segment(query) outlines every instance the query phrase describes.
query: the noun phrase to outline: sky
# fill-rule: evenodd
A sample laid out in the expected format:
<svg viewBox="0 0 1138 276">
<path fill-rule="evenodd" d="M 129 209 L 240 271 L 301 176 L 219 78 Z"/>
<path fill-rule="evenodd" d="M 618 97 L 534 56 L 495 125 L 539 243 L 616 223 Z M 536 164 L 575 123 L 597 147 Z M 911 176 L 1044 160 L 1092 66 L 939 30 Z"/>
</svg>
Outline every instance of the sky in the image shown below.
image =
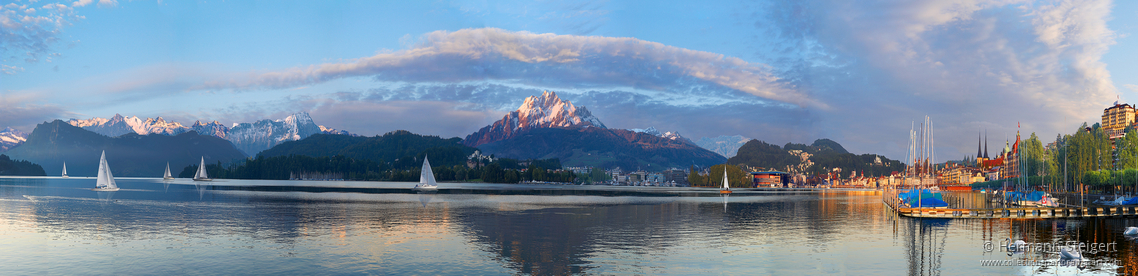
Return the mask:
<svg viewBox="0 0 1138 276">
<path fill-rule="evenodd" d="M 317 124 L 369 136 L 400 129 L 446 137 L 465 137 L 519 107 L 525 97 L 550 91 L 590 111 L 610 128 L 655 128 L 692 138 L 740 135 L 780 145 L 830 138 L 854 153 L 878 153 L 897 160 L 906 154 L 910 131 L 928 116 L 932 122 L 936 162 L 975 156 L 977 135 L 986 130 L 993 153 L 1018 132 L 1039 134 L 1045 144 L 1061 133 L 1070 134 L 1083 123 L 1094 124 L 1113 102 L 1138 103 L 1138 1 L 711 1 L 408 1 L 20 1 L 0 0 L 0 126 L 31 132 L 37 124 L 56 119 L 109 118 L 115 114 L 171 120 L 187 125 L 199 120 L 228 124 L 282 118 L 296 112 L 308 112 Z"/>
</svg>

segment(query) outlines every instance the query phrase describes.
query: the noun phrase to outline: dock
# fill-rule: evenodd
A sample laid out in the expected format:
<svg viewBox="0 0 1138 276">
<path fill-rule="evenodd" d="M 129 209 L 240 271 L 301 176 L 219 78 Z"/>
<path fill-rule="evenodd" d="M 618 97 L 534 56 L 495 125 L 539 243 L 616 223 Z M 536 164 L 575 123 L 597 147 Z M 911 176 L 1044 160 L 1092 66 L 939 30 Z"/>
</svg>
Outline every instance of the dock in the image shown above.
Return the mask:
<svg viewBox="0 0 1138 276">
<path fill-rule="evenodd" d="M 1138 206 L 1081 207 L 1077 206 L 1061 207 L 1032 207 L 1026 206 L 983 208 L 928 208 L 916 208 L 904 207 L 895 193 L 885 192 L 883 196 L 883 204 L 901 216 L 919 218 L 977 218 L 981 219 L 988 218 L 1037 219 L 1058 218 L 1117 218 L 1138 217 Z"/>
</svg>

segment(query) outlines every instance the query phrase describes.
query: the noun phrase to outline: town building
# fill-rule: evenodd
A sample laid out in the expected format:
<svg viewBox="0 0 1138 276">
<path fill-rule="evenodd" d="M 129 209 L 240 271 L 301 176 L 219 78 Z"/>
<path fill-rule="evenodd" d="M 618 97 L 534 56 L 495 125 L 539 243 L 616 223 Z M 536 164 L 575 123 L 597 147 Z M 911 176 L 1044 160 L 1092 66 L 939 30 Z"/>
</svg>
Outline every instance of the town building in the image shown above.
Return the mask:
<svg viewBox="0 0 1138 276">
<path fill-rule="evenodd" d="M 789 184 L 789 174 L 785 172 L 771 171 L 766 171 L 764 172 L 750 172 L 753 182 L 753 187 L 783 187 Z"/>
<path fill-rule="evenodd" d="M 1101 127 L 1111 140 L 1125 136 L 1125 129 L 1135 123 L 1135 107 L 1128 104 L 1120 104 L 1116 101 L 1114 105 L 1105 109 L 1101 118 Z"/>
</svg>

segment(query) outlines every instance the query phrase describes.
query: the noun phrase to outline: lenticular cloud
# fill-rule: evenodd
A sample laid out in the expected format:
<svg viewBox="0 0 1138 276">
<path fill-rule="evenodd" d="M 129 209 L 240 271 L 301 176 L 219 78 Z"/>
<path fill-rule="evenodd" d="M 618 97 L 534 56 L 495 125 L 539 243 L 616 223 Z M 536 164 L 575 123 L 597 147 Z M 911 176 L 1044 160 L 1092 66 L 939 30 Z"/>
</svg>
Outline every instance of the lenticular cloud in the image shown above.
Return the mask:
<svg viewBox="0 0 1138 276">
<path fill-rule="evenodd" d="M 765 65 L 749 63 L 738 58 L 712 53 L 680 48 L 634 38 L 543 34 L 513 32 L 491 28 L 431 32 L 422 36 L 419 42 L 411 48 L 338 63 L 328 63 L 281 71 L 252 73 L 248 76 L 206 84 L 206 89 L 252 89 L 261 88 L 276 89 L 302 86 L 347 77 L 370 77 L 382 81 L 449 83 L 487 80 L 516 82 L 553 88 L 597 88 L 628 87 L 680 94 L 689 92 L 694 84 L 728 95 L 741 92 L 765 99 L 802 106 L 825 107 L 822 103 L 805 94 L 771 73 Z"/>
</svg>

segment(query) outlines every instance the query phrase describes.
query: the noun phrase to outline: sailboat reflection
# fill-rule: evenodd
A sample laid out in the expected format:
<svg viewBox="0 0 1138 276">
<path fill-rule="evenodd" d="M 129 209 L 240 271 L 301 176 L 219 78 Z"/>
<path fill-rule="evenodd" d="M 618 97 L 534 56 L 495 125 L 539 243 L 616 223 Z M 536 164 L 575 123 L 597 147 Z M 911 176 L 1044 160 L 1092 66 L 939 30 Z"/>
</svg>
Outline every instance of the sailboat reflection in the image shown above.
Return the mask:
<svg viewBox="0 0 1138 276">
<path fill-rule="evenodd" d="M 429 202 L 433 199 L 435 195 L 432 193 L 423 193 L 419 194 L 419 200 L 422 206 L 422 207 L 426 207 Z"/>
<path fill-rule="evenodd" d="M 727 210 L 727 207 L 728 201 L 730 194 L 721 194 L 723 199 L 724 208 L 724 212 L 728 211 Z"/>
<path fill-rule="evenodd" d="M 941 258 L 944 251 L 950 219 L 910 219 L 901 221 L 909 224 L 907 235 L 908 243 L 906 244 L 908 248 L 907 253 L 909 260 L 909 275 L 939 275 L 941 268 Z"/>
<path fill-rule="evenodd" d="M 117 191 L 97 191 L 97 193 L 101 203 L 108 203 L 113 202 L 113 197 L 116 192 Z"/>
<path fill-rule="evenodd" d="M 204 194 L 208 187 L 209 186 L 205 184 L 201 184 L 201 182 L 195 182 L 196 190 L 198 191 L 199 195 L 199 200 L 205 199 L 204 198 Z"/>
</svg>

